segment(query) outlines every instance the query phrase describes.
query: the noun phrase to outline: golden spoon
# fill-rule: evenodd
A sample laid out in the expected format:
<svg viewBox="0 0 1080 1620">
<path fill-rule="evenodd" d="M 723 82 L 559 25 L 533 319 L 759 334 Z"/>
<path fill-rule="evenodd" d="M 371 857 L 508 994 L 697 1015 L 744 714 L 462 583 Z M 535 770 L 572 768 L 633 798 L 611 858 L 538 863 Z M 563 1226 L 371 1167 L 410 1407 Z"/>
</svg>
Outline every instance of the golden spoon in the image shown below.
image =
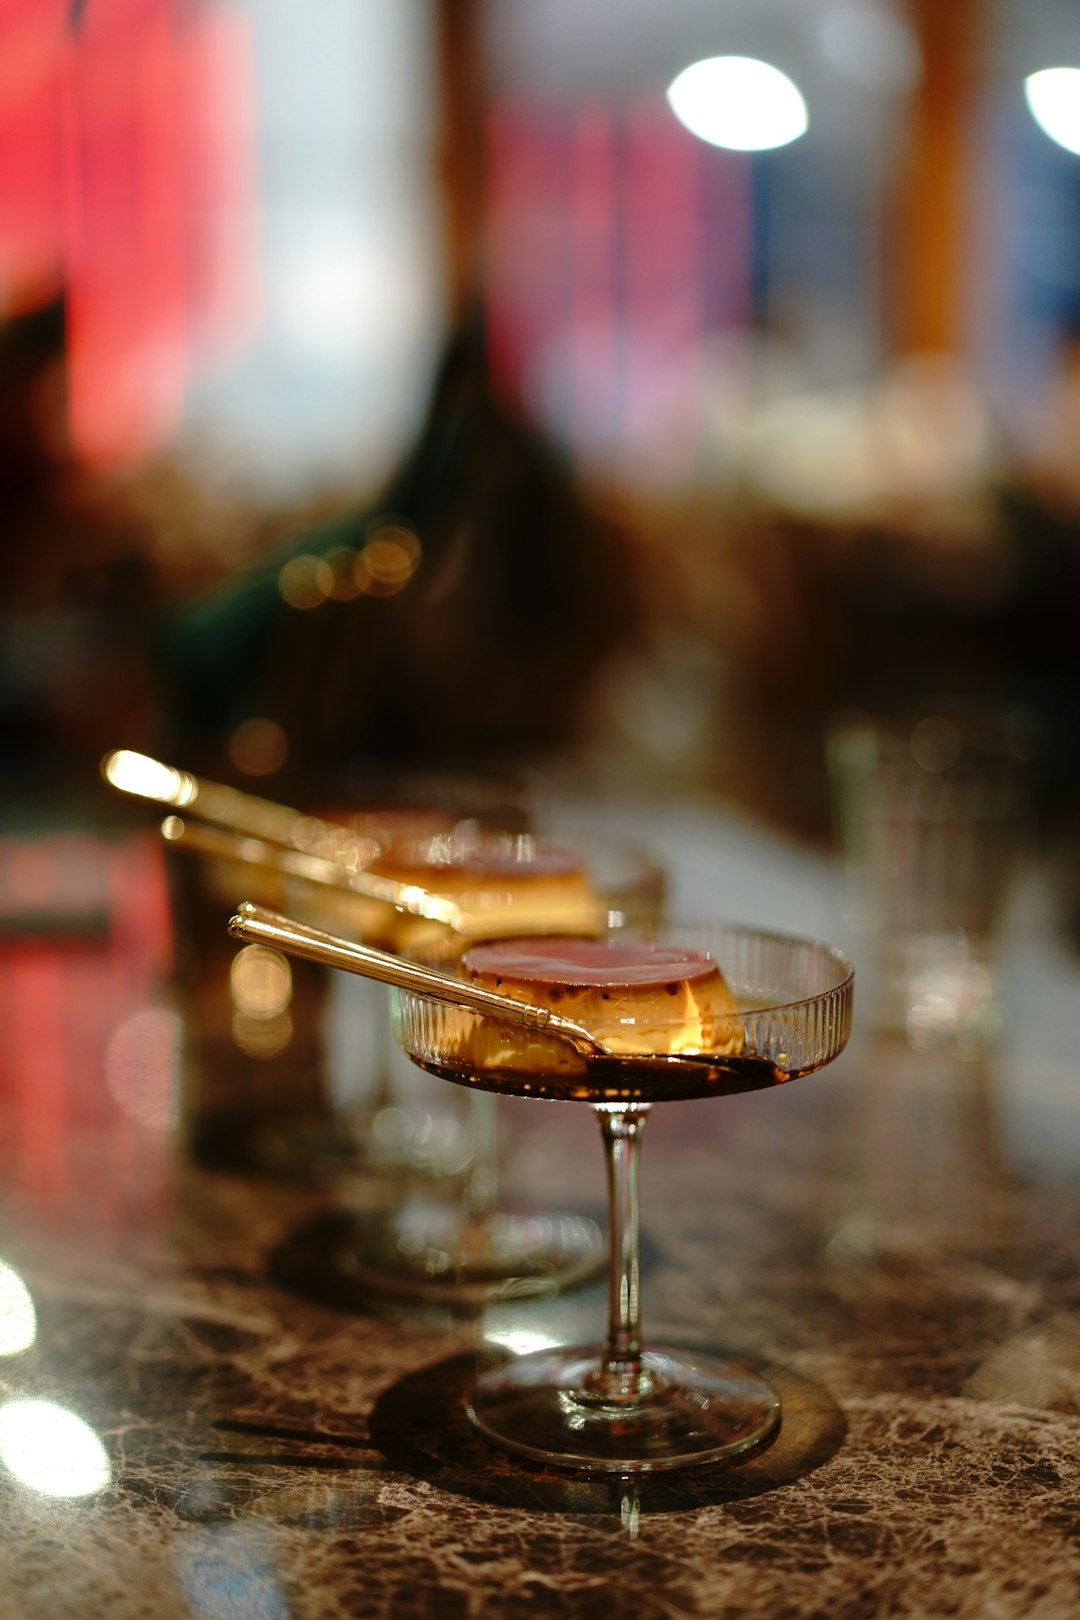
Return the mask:
<svg viewBox="0 0 1080 1620">
<path fill-rule="evenodd" d="M 370 864 L 380 851 L 378 840 L 298 810 L 206 779 L 126 748 L 107 754 L 100 768 L 107 782 L 118 791 L 196 814 L 203 821 L 213 823 L 242 836 L 248 836 L 332 860 L 352 870 Z"/>
<path fill-rule="evenodd" d="M 516 1000 L 414 961 L 346 940 L 244 901 L 229 922 L 229 931 L 236 939 L 267 945 L 329 967 L 348 971 L 532 1030 L 555 1035 L 586 1056 L 608 1056 L 608 1050 L 583 1027 L 543 1007 Z"/>
<path fill-rule="evenodd" d="M 471 920 L 458 904 L 418 887 L 366 871 L 354 871 L 324 857 L 289 848 L 171 815 L 162 822 L 161 833 L 167 842 L 195 854 L 241 863 L 338 891 L 343 891 L 440 923 L 456 932 L 468 933 Z"/>
</svg>

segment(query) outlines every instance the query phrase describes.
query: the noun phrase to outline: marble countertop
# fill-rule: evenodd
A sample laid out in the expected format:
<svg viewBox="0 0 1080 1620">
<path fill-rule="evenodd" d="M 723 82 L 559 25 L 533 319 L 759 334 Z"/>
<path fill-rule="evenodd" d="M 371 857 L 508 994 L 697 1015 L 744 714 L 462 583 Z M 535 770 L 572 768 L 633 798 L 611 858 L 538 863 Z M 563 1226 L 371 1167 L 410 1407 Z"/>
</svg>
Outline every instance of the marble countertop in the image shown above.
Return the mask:
<svg viewBox="0 0 1080 1620">
<path fill-rule="evenodd" d="M 464 1092 L 394 1069 L 392 1108 L 366 1090 L 378 1052 L 358 1044 L 349 1082 L 304 1079 L 297 1096 L 329 1095 L 351 1122 L 377 1115 L 378 1140 L 283 1114 L 247 1164 L 192 1152 L 191 1109 L 208 1049 L 190 1047 L 190 1001 L 178 999 L 156 849 L 132 834 L 102 848 L 5 844 L 25 903 L 0 946 L 0 1620 L 316 1620 L 491 1616 L 764 1617 L 979 1617 L 1063 1620 L 1080 1612 L 1080 1093 L 1075 1043 L 1080 968 L 1050 932 L 1038 882 L 1022 905 L 1005 985 L 1015 1004 L 999 1049 L 976 1059 L 922 1051 L 864 1025 L 833 1068 L 777 1091 L 653 1110 L 642 1162 L 646 1336 L 730 1351 L 769 1372 L 784 1401 L 777 1440 L 745 1463 L 614 1482 L 531 1465 L 496 1452 L 467 1423 L 463 1399 L 478 1361 L 546 1339 L 592 1341 L 603 1331 L 604 1287 L 594 1277 L 556 1295 L 464 1303 L 445 1288 L 373 1290 L 356 1260 L 374 1229 L 461 1190 Z M 817 933 L 843 932 L 833 868 L 710 806 L 624 817 L 674 853 L 676 902 L 732 912 Z M 501 1101 L 501 1202 L 603 1221 L 599 1135 L 584 1108 Z M 230 1066 L 256 1114 L 289 1056 L 249 1032 Z M 48 855 L 89 868 L 79 916 L 48 923 Z M 339 1065 L 358 1009 L 321 1001 Z M 429 1174 L 401 1169 L 405 1139 L 415 1167 L 427 1141 Z"/>
</svg>

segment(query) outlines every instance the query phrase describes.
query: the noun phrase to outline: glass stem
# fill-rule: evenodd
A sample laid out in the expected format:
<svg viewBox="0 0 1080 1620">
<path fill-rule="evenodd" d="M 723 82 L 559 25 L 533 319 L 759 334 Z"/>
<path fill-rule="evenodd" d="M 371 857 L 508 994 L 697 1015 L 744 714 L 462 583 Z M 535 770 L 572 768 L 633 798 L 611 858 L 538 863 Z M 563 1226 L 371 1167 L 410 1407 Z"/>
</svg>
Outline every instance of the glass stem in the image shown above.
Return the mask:
<svg viewBox="0 0 1080 1620">
<path fill-rule="evenodd" d="M 597 1109 L 605 1151 L 608 1191 L 609 1255 L 609 1300 L 608 1335 L 603 1364 L 599 1374 L 599 1392 L 607 1399 L 631 1398 L 641 1393 L 644 1386 L 641 1352 L 639 1170 L 640 1139 L 648 1113 L 648 1105 L 636 1105 L 621 1110 Z"/>
<path fill-rule="evenodd" d="M 387 997 L 378 997 L 373 1016 L 373 1059 L 375 1078 L 371 1108 L 373 1115 L 393 1105 L 395 1090 L 391 1076 L 391 1057 L 393 1046 Z M 374 989 L 382 989 L 373 985 Z"/>
<path fill-rule="evenodd" d="M 469 1127 L 472 1151 L 471 1162 L 465 1194 L 466 1211 L 471 1219 L 482 1221 L 494 1214 L 499 1194 L 499 1137 L 496 1095 L 477 1089 L 469 1093 Z"/>
</svg>

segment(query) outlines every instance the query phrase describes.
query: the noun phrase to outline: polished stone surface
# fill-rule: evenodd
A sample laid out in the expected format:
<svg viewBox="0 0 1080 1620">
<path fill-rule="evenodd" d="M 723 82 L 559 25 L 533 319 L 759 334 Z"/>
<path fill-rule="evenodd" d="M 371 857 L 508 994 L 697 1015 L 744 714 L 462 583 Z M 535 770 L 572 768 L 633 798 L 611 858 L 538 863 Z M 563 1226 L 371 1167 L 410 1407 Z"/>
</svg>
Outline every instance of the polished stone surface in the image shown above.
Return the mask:
<svg viewBox="0 0 1080 1620">
<path fill-rule="evenodd" d="M 602 1284 L 468 1308 L 367 1294 L 350 1279 L 349 1243 L 411 1190 L 409 1177 L 306 1152 L 310 1139 L 295 1125 L 292 1158 L 264 1172 L 192 1164 L 172 1105 L 184 1035 L 162 945 L 141 907 L 125 910 L 126 883 L 144 897 L 155 880 L 152 852 L 137 841 L 119 855 L 94 922 L 5 933 L 0 1084 L 0 1369 L 0 1620 L 336 1620 L 340 1617 L 612 1616 L 864 1620 L 880 1616 L 1068 1620 L 1080 1607 L 1080 968 L 1053 936 L 1037 874 L 1006 970 L 1014 1011 L 999 1051 L 977 1060 L 915 1051 L 864 1026 L 833 1069 L 772 1093 L 653 1110 L 644 1150 L 644 1303 L 649 1336 L 730 1350 L 771 1372 L 785 1405 L 775 1443 L 740 1465 L 616 1482 L 545 1470 L 498 1454 L 469 1428 L 462 1403 L 474 1367 L 516 1345 L 597 1336 L 605 1311 Z M 830 934 L 837 922 L 832 869 L 705 809 L 659 829 L 682 854 L 676 885 L 710 906 L 768 923 L 787 898 L 793 926 Z M 600 1215 L 602 1179 L 598 1132 L 585 1109 L 511 1101 L 502 1107 L 504 1190 L 517 1202 Z M 761 910 L 724 904 L 726 885 L 750 885 L 757 873 Z M 64 1409 L 87 1427 L 61 1429 L 51 1406 Z"/>
</svg>

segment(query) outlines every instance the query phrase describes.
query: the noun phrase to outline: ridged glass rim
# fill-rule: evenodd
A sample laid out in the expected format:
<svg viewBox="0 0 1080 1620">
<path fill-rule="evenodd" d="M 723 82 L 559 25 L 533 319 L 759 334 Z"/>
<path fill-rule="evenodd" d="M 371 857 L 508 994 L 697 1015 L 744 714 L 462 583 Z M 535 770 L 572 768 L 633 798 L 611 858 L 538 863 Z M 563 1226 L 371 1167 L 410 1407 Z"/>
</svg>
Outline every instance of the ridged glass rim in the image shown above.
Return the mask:
<svg viewBox="0 0 1080 1620">
<path fill-rule="evenodd" d="M 759 927 L 755 924 L 722 920 L 713 923 L 687 919 L 677 919 L 672 923 L 664 924 L 658 932 L 656 943 L 663 943 L 673 930 L 685 929 L 735 934 L 783 946 L 791 946 L 822 954 L 842 971 L 835 983 L 809 995 L 750 1009 L 729 1017 L 745 1017 L 791 1011 L 814 1005 L 851 987 L 855 976 L 854 964 L 844 951 L 819 937 L 790 934 L 778 929 Z M 726 972 L 723 964 L 712 951 L 708 951 L 722 972 Z M 683 942 L 673 937 L 672 943 Z M 614 931 L 610 937 L 616 938 Z"/>
</svg>

